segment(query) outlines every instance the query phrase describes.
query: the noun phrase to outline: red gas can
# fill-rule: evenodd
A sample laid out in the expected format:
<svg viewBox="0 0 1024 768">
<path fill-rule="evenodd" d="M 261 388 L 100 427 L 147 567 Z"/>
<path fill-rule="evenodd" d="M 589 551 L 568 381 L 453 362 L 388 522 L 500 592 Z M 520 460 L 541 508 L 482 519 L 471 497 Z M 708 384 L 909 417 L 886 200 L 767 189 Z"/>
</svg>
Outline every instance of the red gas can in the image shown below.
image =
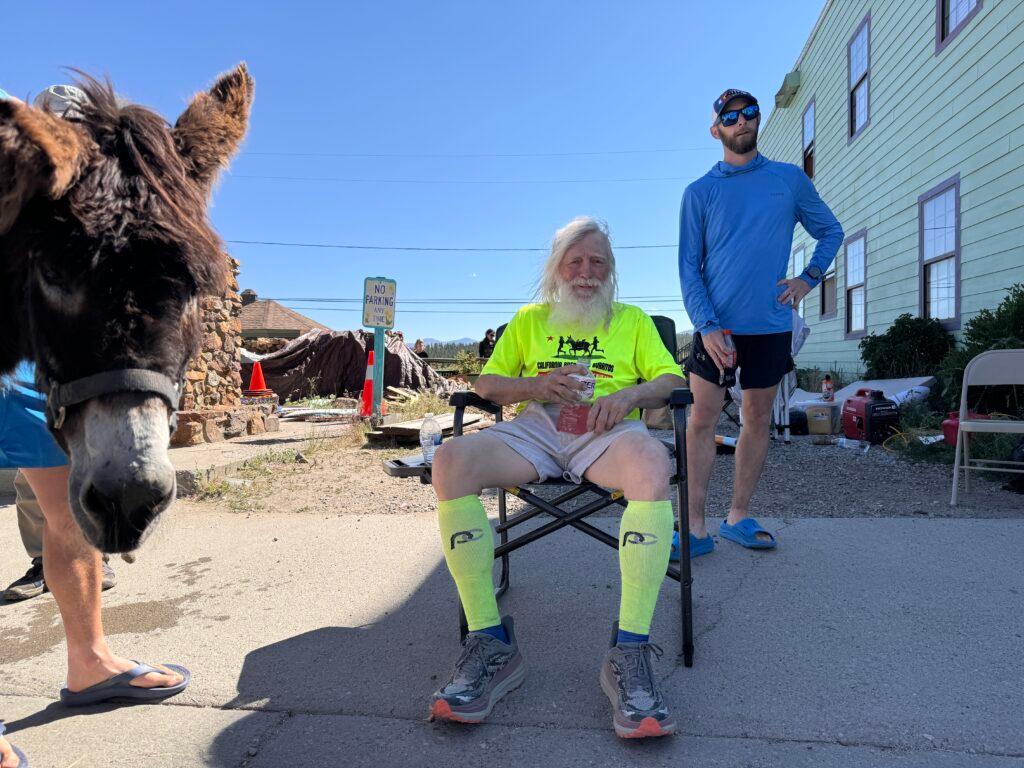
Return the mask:
<svg viewBox="0 0 1024 768">
<path fill-rule="evenodd" d="M 952 446 L 956 447 L 957 436 L 959 425 L 959 411 L 953 411 L 948 413 L 948 418 L 942 422 L 942 430 L 944 438 L 944 442 Z M 988 419 L 989 415 L 968 411 L 967 420 Z"/>
<path fill-rule="evenodd" d="M 886 399 L 882 390 L 858 389 L 855 395 L 846 399 L 842 411 L 842 424 L 844 435 L 849 439 L 867 440 L 872 443 L 881 443 L 895 431 L 899 424 L 899 409 L 893 401 Z"/>
</svg>

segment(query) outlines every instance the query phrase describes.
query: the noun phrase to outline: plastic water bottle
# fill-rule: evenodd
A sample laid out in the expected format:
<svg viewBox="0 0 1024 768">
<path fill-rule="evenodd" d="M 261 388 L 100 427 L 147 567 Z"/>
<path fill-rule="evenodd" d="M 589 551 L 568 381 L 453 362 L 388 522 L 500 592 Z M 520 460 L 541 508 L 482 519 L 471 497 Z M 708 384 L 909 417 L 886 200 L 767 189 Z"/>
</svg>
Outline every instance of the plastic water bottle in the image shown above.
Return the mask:
<svg viewBox="0 0 1024 768">
<path fill-rule="evenodd" d="M 860 440 L 843 437 L 839 437 L 835 443 L 838 447 L 857 450 L 859 453 L 864 454 L 868 453 L 871 443 L 866 440 Z"/>
<path fill-rule="evenodd" d="M 442 443 L 442 429 L 432 413 L 427 413 L 422 422 L 419 436 L 425 464 L 432 464 L 433 457 L 437 447 Z"/>
<path fill-rule="evenodd" d="M 726 348 L 728 356 L 725 366 L 726 370 L 735 368 L 737 361 L 737 354 L 731 330 L 723 329 L 723 346 Z M 720 373 L 719 385 L 724 386 L 726 373 L 724 369 Z"/>
</svg>

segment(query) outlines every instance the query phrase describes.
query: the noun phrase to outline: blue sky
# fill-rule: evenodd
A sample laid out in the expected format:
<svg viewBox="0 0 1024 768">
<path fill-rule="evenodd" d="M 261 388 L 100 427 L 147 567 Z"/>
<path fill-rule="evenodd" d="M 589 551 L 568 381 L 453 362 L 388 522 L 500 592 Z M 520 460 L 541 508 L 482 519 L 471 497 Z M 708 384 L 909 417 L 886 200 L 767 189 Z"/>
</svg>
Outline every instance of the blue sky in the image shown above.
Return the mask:
<svg viewBox="0 0 1024 768">
<path fill-rule="evenodd" d="M 674 244 L 681 191 L 722 156 L 720 146 L 707 135 L 711 101 L 728 86 L 749 89 L 768 111 L 785 73 L 792 67 L 821 9 L 823 0 L 624 2 L 349 2 L 339 3 L 193 2 L 138 4 L 99 0 L 4 4 L 0 86 L 21 98 L 68 78 L 63 66 L 111 77 L 119 91 L 175 120 L 192 93 L 243 59 L 257 80 L 257 94 L 248 141 L 216 191 L 211 217 L 242 266 L 241 283 L 336 329 L 357 328 L 362 318 L 355 303 L 318 303 L 307 299 L 359 300 L 364 276 L 381 275 L 398 280 L 398 326 L 410 337 L 475 337 L 504 321 L 531 292 L 544 252 L 427 252 L 256 245 L 229 241 L 461 248 L 546 248 L 555 229 L 577 214 L 606 219 L 616 246 Z M 618 250 L 621 295 L 675 319 L 684 328 L 674 248 Z M 511 303 L 413 303 L 456 299 Z"/>
</svg>

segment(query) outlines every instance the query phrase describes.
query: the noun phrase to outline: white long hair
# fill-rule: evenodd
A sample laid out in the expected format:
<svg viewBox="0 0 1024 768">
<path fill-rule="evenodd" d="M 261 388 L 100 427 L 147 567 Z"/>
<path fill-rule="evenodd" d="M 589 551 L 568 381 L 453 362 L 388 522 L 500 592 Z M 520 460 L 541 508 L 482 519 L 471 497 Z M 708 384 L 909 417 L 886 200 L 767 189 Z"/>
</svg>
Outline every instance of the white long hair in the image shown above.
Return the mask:
<svg viewBox="0 0 1024 768">
<path fill-rule="evenodd" d="M 592 217 L 581 216 L 572 220 L 556 232 L 552 241 L 550 253 L 544 265 L 536 293 L 536 300 L 553 308 L 552 320 L 557 320 L 556 315 L 562 315 L 565 320 L 576 319 L 586 321 L 592 319 L 589 312 L 579 312 L 583 308 L 563 306 L 574 301 L 571 293 L 565 290 L 566 286 L 559 272 L 562 260 L 568 250 L 590 234 L 597 234 L 604 243 L 609 265 L 608 277 L 598 296 L 601 319 L 606 324 L 611 318 L 611 305 L 617 296 L 617 271 L 608 228 L 604 222 Z"/>
</svg>

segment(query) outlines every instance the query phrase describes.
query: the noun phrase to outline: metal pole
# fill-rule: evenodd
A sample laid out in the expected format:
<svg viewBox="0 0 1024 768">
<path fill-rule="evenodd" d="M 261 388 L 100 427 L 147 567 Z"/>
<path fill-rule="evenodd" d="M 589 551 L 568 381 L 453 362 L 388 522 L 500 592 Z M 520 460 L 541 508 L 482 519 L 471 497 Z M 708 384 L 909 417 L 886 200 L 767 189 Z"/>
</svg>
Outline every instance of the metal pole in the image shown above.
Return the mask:
<svg viewBox="0 0 1024 768">
<path fill-rule="evenodd" d="M 377 426 L 382 423 L 381 404 L 384 380 L 385 334 L 385 329 L 380 327 L 374 327 L 374 353 L 373 388 L 372 425 Z"/>
</svg>

